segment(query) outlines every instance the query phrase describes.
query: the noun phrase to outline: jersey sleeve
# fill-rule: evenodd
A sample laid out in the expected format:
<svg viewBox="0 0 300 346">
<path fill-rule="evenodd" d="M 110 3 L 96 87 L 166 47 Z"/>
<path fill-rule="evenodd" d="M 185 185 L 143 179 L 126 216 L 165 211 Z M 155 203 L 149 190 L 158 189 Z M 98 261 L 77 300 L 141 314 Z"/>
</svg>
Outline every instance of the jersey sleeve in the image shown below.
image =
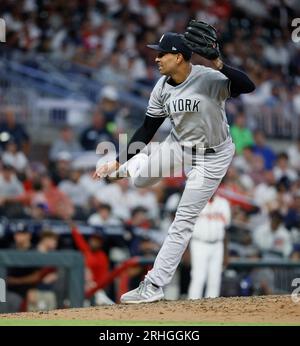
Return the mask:
<svg viewBox="0 0 300 346">
<path fill-rule="evenodd" d="M 154 87 L 150 96 L 146 113 L 147 116 L 158 118 L 164 118 L 168 116 L 164 111 L 164 107 L 161 96 L 163 81 L 162 77 Z"/>
<path fill-rule="evenodd" d="M 230 81 L 226 76 L 221 73 L 217 71 L 212 71 L 206 75 L 206 80 L 207 84 L 208 94 L 211 98 L 215 99 L 218 101 L 223 101 L 230 97 Z"/>
</svg>

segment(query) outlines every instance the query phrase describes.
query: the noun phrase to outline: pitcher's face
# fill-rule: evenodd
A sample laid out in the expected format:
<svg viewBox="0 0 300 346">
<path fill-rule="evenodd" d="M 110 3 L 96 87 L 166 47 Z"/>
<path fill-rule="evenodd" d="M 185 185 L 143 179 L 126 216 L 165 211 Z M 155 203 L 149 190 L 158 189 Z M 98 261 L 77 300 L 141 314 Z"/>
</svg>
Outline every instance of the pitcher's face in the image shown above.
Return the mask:
<svg viewBox="0 0 300 346">
<path fill-rule="evenodd" d="M 159 52 L 156 57 L 155 62 L 157 63 L 160 74 L 165 75 L 171 75 L 178 67 L 178 60 L 179 54 L 167 53 L 163 52 Z"/>
</svg>

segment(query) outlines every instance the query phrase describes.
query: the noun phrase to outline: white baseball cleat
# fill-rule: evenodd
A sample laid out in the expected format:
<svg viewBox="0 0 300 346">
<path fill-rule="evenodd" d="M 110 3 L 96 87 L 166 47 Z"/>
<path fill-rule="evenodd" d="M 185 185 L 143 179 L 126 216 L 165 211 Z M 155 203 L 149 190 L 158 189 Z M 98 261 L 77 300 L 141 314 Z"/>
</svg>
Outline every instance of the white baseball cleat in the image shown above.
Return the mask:
<svg viewBox="0 0 300 346">
<path fill-rule="evenodd" d="M 148 303 L 158 301 L 163 299 L 164 295 L 163 291 L 161 287 L 155 287 L 150 281 L 146 280 L 145 280 L 140 283 L 139 287 L 126 293 L 122 295 L 120 301 L 125 304 L 131 304 Z"/>
</svg>

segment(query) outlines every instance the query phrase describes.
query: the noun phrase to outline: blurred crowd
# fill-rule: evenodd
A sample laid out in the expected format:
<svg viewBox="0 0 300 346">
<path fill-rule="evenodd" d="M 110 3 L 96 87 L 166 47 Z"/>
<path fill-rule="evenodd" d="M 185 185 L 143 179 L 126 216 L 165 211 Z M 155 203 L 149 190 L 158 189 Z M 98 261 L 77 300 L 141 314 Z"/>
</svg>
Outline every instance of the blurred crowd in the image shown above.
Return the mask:
<svg viewBox="0 0 300 346">
<path fill-rule="evenodd" d="M 116 87 L 122 91 L 128 89 L 138 95 L 146 93 L 139 85 L 152 86 L 159 76 L 154 62 L 155 52 L 150 51 L 146 45 L 157 41 L 165 31 L 175 31 L 183 33 L 190 18 L 207 21 L 217 27 L 223 58 L 231 65 L 246 70 L 256 85 L 256 91 L 237 100 L 230 101 L 226 107 L 230 122 L 242 108 L 249 117 L 249 126 L 253 129 L 258 127 L 263 128 L 268 135 L 285 137 L 293 133 L 300 133 L 299 122 L 294 119 L 299 117 L 300 101 L 299 92 L 300 56 L 299 43 L 292 41 L 292 32 L 295 28 L 291 26 L 292 19 L 299 17 L 300 7 L 298 0 L 270 0 L 262 1 L 254 0 L 250 2 L 245 0 L 163 0 L 115 0 L 111 1 L 85 0 L 72 0 L 67 2 L 60 0 L 2 0 L 0 6 L 0 16 L 5 20 L 7 29 L 6 48 L 23 52 L 43 54 L 48 60 L 58 60 L 61 67 L 67 61 L 87 67 L 91 78 Z M 208 63 L 194 54 L 193 62 Z M 139 82 L 138 86 L 133 82 Z"/>
<path fill-rule="evenodd" d="M 227 102 L 227 114 L 237 151 L 232 164 L 217 193 L 231 202 L 232 222 L 227 231 L 229 238 L 228 250 L 230 258 L 259 259 L 292 259 L 300 261 L 300 137 L 293 141 L 283 152 L 271 146 L 268 135 L 282 130 L 279 119 L 295 119 L 300 117 L 300 48 L 291 39 L 290 21 L 299 12 L 299 2 L 279 0 L 255 1 L 237 1 L 216 0 L 198 1 L 116 0 L 112 1 L 80 0 L 61 1 L 25 0 L 21 1 L 1 0 L 0 12 L 7 24 L 7 43 L 10 49 L 43 53 L 50 59 L 68 60 L 92 68 L 92 77 L 106 84 L 99 104 L 95 105 L 90 123 L 79 132 L 67 125 L 62 128 L 42 160 L 37 160 L 32 151 L 32 142 L 26 125 L 20 123 L 13 108 L 1 108 L 0 135 L 0 223 L 0 249 L 12 248 L 21 250 L 36 249 L 40 251 L 74 248 L 83 251 L 88 248 L 86 286 L 90 287 L 98 275 L 106 275 L 113 263 L 135 256 L 155 257 L 163 237 L 174 217 L 183 187 L 184 177 L 166 178 L 151 188 L 135 189 L 127 178 L 116 182 L 96 181 L 91 178 L 94 168 L 80 163 L 81 155 L 94 151 L 100 142 L 109 141 L 117 145 L 124 112 L 118 100 L 118 88 L 135 80 L 151 86 L 158 77 L 153 54 L 146 49 L 146 44 L 156 41 L 164 31 L 183 32 L 189 18 L 202 19 L 216 26 L 220 34 L 220 42 L 225 61 L 247 71 L 256 84 L 256 92 Z M 9 284 L 12 292 L 26 298 L 29 305 L 37 301 L 37 292 L 27 290 L 39 286 L 39 291 L 43 291 L 57 280 L 57 273 L 37 271 L 34 267 L 27 273 L 12 270 L 9 274 Z M 259 292 L 270 293 L 275 292 L 270 280 L 266 283 L 260 280 Z M 88 225 L 93 231 L 79 241 L 80 229 L 75 224 Z M 61 235 L 49 227 L 52 220 L 67 226 Z M 98 263 L 103 267 L 94 269 L 90 254 L 101 253 Z M 25 290 L 17 278 L 21 276 L 32 279 Z M 260 119 L 270 123 L 270 131 L 261 132 Z M 121 236 L 117 238 L 110 235 L 110 229 L 121 229 Z M 50 306 L 55 306 L 54 298 L 46 294 Z M 194 63 L 207 63 L 200 58 L 194 56 Z M 131 272 L 132 277 L 143 274 L 141 270 Z M 184 258 L 183 268 L 188 268 L 188 259 Z M 151 236 L 153 229 L 158 236 Z"/>
</svg>

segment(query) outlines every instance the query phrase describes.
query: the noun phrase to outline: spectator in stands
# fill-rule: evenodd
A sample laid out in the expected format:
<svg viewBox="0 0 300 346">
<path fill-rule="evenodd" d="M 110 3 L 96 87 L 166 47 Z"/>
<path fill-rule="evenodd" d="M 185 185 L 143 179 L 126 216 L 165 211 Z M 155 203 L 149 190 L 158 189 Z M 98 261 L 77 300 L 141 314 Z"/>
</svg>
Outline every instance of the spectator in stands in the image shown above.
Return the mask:
<svg viewBox="0 0 300 346">
<path fill-rule="evenodd" d="M 150 237 L 147 231 L 151 226 L 151 221 L 148 216 L 148 210 L 141 206 L 137 207 L 131 211 L 131 217 L 126 223 L 126 229 L 125 238 L 131 257 L 140 256 L 144 257 L 149 258 L 153 260 L 157 254 L 161 245 L 157 238 L 156 240 Z M 141 265 L 128 269 L 127 273 L 130 279 L 129 284 L 130 287 L 134 287 L 148 271 L 152 265 L 145 266 Z"/>
<path fill-rule="evenodd" d="M 6 142 L 5 149 L 2 155 L 2 161 L 7 164 L 13 166 L 18 173 L 23 173 L 28 163 L 28 160 L 23 152 L 18 149 L 17 143 L 12 136 L 8 142 Z"/>
<path fill-rule="evenodd" d="M 107 121 L 103 112 L 97 109 L 93 115 L 92 122 L 91 126 L 87 127 L 82 133 L 80 137 L 80 142 L 84 150 L 90 150 L 96 152 L 97 147 L 100 143 L 105 141 L 115 143 L 113 137 L 109 132 L 106 127 L 106 121 Z"/>
<path fill-rule="evenodd" d="M 120 108 L 119 103 L 119 98 L 117 90 L 115 87 L 108 85 L 103 88 L 101 92 L 101 99 L 100 97 L 99 107 L 108 123 L 114 122 L 118 112 Z"/>
<path fill-rule="evenodd" d="M 122 88 L 128 87 L 127 82 L 127 75 L 125 67 L 121 63 L 122 58 L 122 54 L 116 50 L 113 50 L 106 63 L 101 66 L 99 70 L 95 71 L 95 78 L 102 83 L 112 85 L 118 87 L 124 87 Z"/>
<path fill-rule="evenodd" d="M 291 184 L 288 178 L 284 177 L 283 177 L 276 183 L 277 195 L 275 202 L 276 203 L 272 204 L 277 206 L 272 210 L 276 209 L 280 210 L 280 211 L 282 215 L 286 215 L 290 206 L 292 205 L 293 201 L 293 199 L 291 189 Z"/>
<path fill-rule="evenodd" d="M 278 193 L 276 187 L 275 177 L 274 176 L 273 171 L 265 171 L 263 174 L 264 179 L 259 184 L 254 187 L 253 191 L 253 195 L 254 199 L 258 206 L 262 208 L 262 211 L 267 213 L 270 211 L 275 209 L 277 205 L 277 201 Z"/>
<path fill-rule="evenodd" d="M 92 179 L 92 174 L 94 167 L 95 166 L 90 166 L 92 167 L 87 167 L 87 168 L 83 173 L 80 179 L 80 183 L 85 189 L 89 196 L 90 197 L 94 195 L 95 193 L 95 191 L 99 190 L 105 186 L 106 186 L 106 183 L 103 181 L 96 181 Z"/>
<path fill-rule="evenodd" d="M 131 210 L 139 206 L 142 206 L 148 210 L 148 215 L 151 219 L 156 220 L 159 216 L 159 207 L 158 202 L 154 193 L 151 188 L 141 188 L 139 189 L 134 189 L 130 191 L 129 192 L 129 206 Z"/>
<path fill-rule="evenodd" d="M 7 289 L 12 292 L 18 295 L 20 301 L 24 303 L 27 296 L 28 290 L 35 287 L 41 278 L 41 272 L 39 268 L 35 267 L 9 267 L 7 272 L 7 276 L 6 280 L 7 284 Z M 22 223 L 15 224 L 14 237 L 14 244 L 12 248 L 18 251 L 27 251 L 33 249 L 31 241 L 31 233 L 28 228 L 28 226 Z M 25 306 L 23 303 L 23 309 Z M 19 308 L 22 309 L 21 305 Z"/>
<path fill-rule="evenodd" d="M 0 192 L 1 190 L 0 199 L 0 214 L 4 215 L 8 217 L 15 217 L 23 215 L 23 208 L 20 203 L 20 198 L 24 192 L 22 184 L 17 177 L 14 167 L 10 166 L 11 165 L 4 164 L 0 173 Z"/>
<path fill-rule="evenodd" d="M 119 218 L 124 221 L 130 217 L 129 198 L 129 184 L 128 179 L 122 179 L 118 180 L 114 183 L 109 184 L 101 188 L 94 192 L 94 197 L 97 203 L 106 203 L 110 204 L 112 208 L 112 212 L 114 216 Z"/>
<path fill-rule="evenodd" d="M 255 156 L 253 153 L 253 151 L 252 146 L 245 146 L 243 150 L 242 155 L 238 155 L 233 158 L 233 160 L 232 165 L 241 173 L 250 173 L 254 164 Z"/>
<path fill-rule="evenodd" d="M 55 268 L 47 267 L 43 267 L 43 276 L 40 281 L 35 288 L 31 288 L 27 293 L 27 311 L 31 311 L 52 310 L 57 308 L 56 296 L 54 291 L 54 287 L 55 283 L 58 279 L 58 275 Z M 44 253 L 48 253 L 57 249 L 58 243 L 59 238 L 57 234 L 50 230 L 46 230 L 41 233 L 39 241 L 36 247 L 37 251 Z"/>
<path fill-rule="evenodd" d="M 37 248 L 38 251 L 42 253 L 48 253 L 48 252 L 56 250 L 58 246 L 59 236 L 51 230 L 45 230 L 40 234 L 40 238 L 36 248 Z"/>
<path fill-rule="evenodd" d="M 140 236 L 139 235 L 140 239 L 138 245 L 137 252 L 136 250 L 136 255 L 141 257 L 151 259 L 149 260 L 154 260 L 159 251 L 160 247 L 160 243 L 155 242 L 155 240 L 148 235 L 144 234 Z"/>
<path fill-rule="evenodd" d="M 78 142 L 74 137 L 74 133 L 71 127 L 67 125 L 60 130 L 60 138 L 56 140 L 55 140 L 50 149 L 49 155 L 50 159 L 50 160 L 55 161 L 59 158 L 59 154 L 62 152 L 66 152 L 70 154 L 72 159 L 82 151 L 82 150 L 79 143 Z"/>
<path fill-rule="evenodd" d="M 285 178 L 289 180 L 289 182 L 295 182 L 298 177 L 297 172 L 289 166 L 289 163 L 288 156 L 285 152 L 281 152 L 283 153 L 278 154 L 276 164 L 273 170 L 274 175 L 277 182 L 281 180 L 283 178 Z"/>
<path fill-rule="evenodd" d="M 148 216 L 148 210 L 140 205 L 131 211 L 131 218 L 126 221 L 126 230 L 130 233 L 126 233 L 126 239 L 128 243 L 128 246 L 131 256 L 136 256 L 140 255 L 140 243 L 149 228 L 151 227 L 151 222 Z"/>
<path fill-rule="evenodd" d="M 85 189 L 80 182 L 81 170 L 72 168 L 70 172 L 69 180 L 68 178 L 60 182 L 58 186 L 59 190 L 63 192 L 67 196 L 69 197 L 73 204 L 75 208 L 75 214 L 74 216 L 76 219 L 85 220 L 88 214 L 89 206 L 89 194 Z"/>
<path fill-rule="evenodd" d="M 137 81 L 141 81 L 145 80 L 147 76 L 147 72 L 145 63 L 143 59 L 135 52 L 133 51 L 128 51 L 126 55 L 127 61 L 127 65 L 129 82 Z"/>
<path fill-rule="evenodd" d="M 269 220 L 267 223 L 260 226 L 254 230 L 254 242 L 263 255 L 276 255 L 287 258 L 290 254 L 292 250 L 292 244 L 289 232 L 284 226 L 283 222 L 283 218 L 279 211 L 272 211 L 269 215 Z"/>
<path fill-rule="evenodd" d="M 49 216 L 54 217 L 52 218 L 68 219 L 73 216 L 75 211 L 74 206 L 70 198 L 58 188 L 54 186 L 52 180 L 48 174 L 44 174 L 41 178 L 41 195 L 40 197 L 45 200 L 49 210 Z M 33 200 L 36 198 L 33 196 Z"/>
<path fill-rule="evenodd" d="M 51 175 L 52 180 L 55 185 L 59 185 L 60 182 L 64 180 L 69 179 L 70 175 L 72 160 L 72 156 L 69 152 L 65 152 L 63 151 L 58 153 L 56 159 L 53 163 L 49 168 Z"/>
<path fill-rule="evenodd" d="M 121 224 L 120 220 L 112 216 L 112 209 L 110 205 L 108 204 L 104 204 L 100 203 L 98 207 L 96 212 L 89 216 L 87 223 L 92 226 L 117 226 L 121 225 Z"/>
<path fill-rule="evenodd" d="M 41 162 L 35 161 L 30 161 L 26 168 L 25 173 L 23 184 L 25 191 L 28 192 L 32 190 L 35 182 L 40 180 L 41 175 L 46 173 L 47 169 L 45 165 Z"/>
<path fill-rule="evenodd" d="M 230 259 L 259 259 L 259 251 L 257 247 L 253 243 L 252 232 L 248 229 L 239 225 L 235 224 L 230 227 L 230 232 L 235 232 L 236 241 L 232 240 L 230 245 L 229 252 Z"/>
<path fill-rule="evenodd" d="M 298 173 L 299 175 L 300 171 L 300 136 L 297 141 L 290 146 L 289 147 L 287 151 L 289 159 L 289 163 L 291 168 L 296 170 Z M 300 86 L 299 89 L 300 91 Z"/>
<path fill-rule="evenodd" d="M 290 256 L 290 258 L 292 261 L 296 261 L 299 262 L 300 260 L 300 244 L 296 244 L 298 245 L 295 245 L 293 250 Z M 298 271 L 299 273 L 299 268 Z"/>
<path fill-rule="evenodd" d="M 240 112 L 236 117 L 232 126 L 231 127 L 231 134 L 236 147 L 236 153 L 239 155 L 243 154 L 242 153 L 244 148 L 248 146 L 252 146 L 254 144 L 253 137 L 251 132 L 246 126 L 246 118 L 244 114 L 245 113 Z"/>
<path fill-rule="evenodd" d="M 132 227 L 145 229 L 146 230 L 150 228 L 151 226 L 151 221 L 149 218 L 149 210 L 142 206 L 136 206 L 131 212 L 131 217 L 126 223 Z"/>
<path fill-rule="evenodd" d="M 283 68 L 287 66 L 289 62 L 290 56 L 288 50 L 288 49 L 284 44 L 282 38 L 278 37 L 272 41 L 272 44 L 266 46 L 264 50 L 264 57 L 267 61 L 269 63 L 277 67 L 281 67 Z"/>
<path fill-rule="evenodd" d="M 26 204 L 31 205 L 43 204 L 48 211 L 49 211 L 48 203 L 45 195 L 43 189 L 42 182 L 42 176 L 48 174 L 45 172 L 41 173 L 36 173 L 32 176 L 32 180 L 30 179 L 31 177 L 26 181 L 25 182 L 27 186 L 26 187 L 26 191 L 24 195 L 24 199 Z"/>
<path fill-rule="evenodd" d="M 31 220 L 35 221 L 36 226 L 37 225 L 42 222 L 50 216 L 48 214 L 49 212 L 47 204 L 43 203 L 33 203 L 32 205 L 27 208 L 27 214 Z"/>
<path fill-rule="evenodd" d="M 16 114 L 13 108 L 10 107 L 5 110 L 4 115 L 4 119 L 0 123 L 0 144 L 3 148 L 3 144 L 8 140 L 12 139 L 16 142 L 18 149 L 22 151 L 27 155 L 29 152 L 30 139 L 23 125 L 17 122 L 16 118 Z"/>
<path fill-rule="evenodd" d="M 249 198 L 250 196 L 249 192 L 246 187 L 242 184 L 241 178 L 236 169 L 232 166 L 230 166 L 218 190 L 219 195 L 229 200 L 232 207 L 236 206 L 240 206 L 246 210 L 250 210 L 254 207 L 253 205 L 253 201 Z"/>
<path fill-rule="evenodd" d="M 103 238 L 100 233 L 95 233 L 90 236 L 88 242 L 84 238 L 77 227 L 72 223 L 71 228 L 72 236 L 77 248 L 83 253 L 87 270 L 86 277 L 87 280 L 85 286 L 86 291 L 92 288 L 103 281 L 108 275 L 109 271 L 109 260 L 107 254 L 102 250 L 103 244 Z M 95 298 L 97 305 L 104 304 L 109 304 L 113 303 L 106 295 L 103 290 L 100 290 L 99 294 L 95 293 Z"/>
<path fill-rule="evenodd" d="M 32 235 L 28 226 L 22 222 L 18 222 L 18 223 L 12 225 L 13 236 L 14 240 L 14 244 L 11 248 L 22 251 L 25 251 L 33 248 L 32 245 L 31 241 Z"/>
<path fill-rule="evenodd" d="M 290 235 L 283 225 L 282 222 L 282 215 L 276 210 L 270 213 L 269 220 L 264 224 L 255 228 L 252 234 L 254 250 L 253 256 L 250 257 L 259 261 L 261 257 L 266 260 L 277 258 L 288 257 L 290 252 L 292 249 L 292 245 Z M 268 267 L 264 268 L 258 268 L 260 267 L 251 269 L 248 277 L 252 285 L 253 290 L 252 294 L 257 295 L 262 295 L 275 294 L 275 273 L 273 269 Z"/>
<path fill-rule="evenodd" d="M 254 141 L 253 152 L 257 155 L 259 155 L 263 157 L 264 161 L 264 167 L 266 170 L 270 170 L 273 168 L 276 158 L 276 156 L 272 148 L 267 145 L 266 144 L 266 139 L 264 133 L 260 130 L 256 130 L 254 134 Z"/>
<path fill-rule="evenodd" d="M 293 229 L 293 228 L 298 230 L 299 233 L 300 231 L 300 191 L 297 191 L 294 195 L 294 199 L 292 204 L 288 210 L 288 211 L 285 217 L 285 223 L 286 227 L 290 230 Z"/>
<path fill-rule="evenodd" d="M 251 170 L 248 175 L 252 180 L 254 184 L 254 186 L 264 182 L 264 178 L 265 166 L 264 158 L 260 155 L 254 155 L 253 158 Z"/>
</svg>

